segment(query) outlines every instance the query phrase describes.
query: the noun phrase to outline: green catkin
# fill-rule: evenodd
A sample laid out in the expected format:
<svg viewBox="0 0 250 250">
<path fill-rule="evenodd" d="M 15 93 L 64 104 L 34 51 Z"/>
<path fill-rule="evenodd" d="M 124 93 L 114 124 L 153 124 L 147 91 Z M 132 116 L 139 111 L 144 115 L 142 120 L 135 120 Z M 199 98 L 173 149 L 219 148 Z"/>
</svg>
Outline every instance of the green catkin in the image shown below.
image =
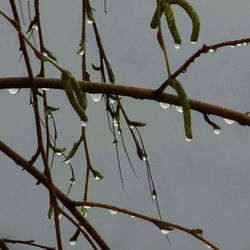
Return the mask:
<svg viewBox="0 0 250 250">
<path fill-rule="evenodd" d="M 189 3 L 184 0 L 167 0 L 170 5 L 172 4 L 176 4 L 183 8 L 189 16 L 191 18 L 193 27 L 192 28 L 191 40 L 192 42 L 196 42 L 198 40 L 200 28 L 200 22 L 199 17 L 195 10 L 194 9 Z"/>
<path fill-rule="evenodd" d="M 171 85 L 175 90 L 176 91 L 180 101 L 183 111 L 184 127 L 186 136 L 188 139 L 192 139 L 191 119 L 191 112 L 189 99 L 188 99 L 184 89 L 181 84 L 178 80 L 173 80 L 171 84 Z"/>
<path fill-rule="evenodd" d="M 152 18 L 152 20 L 150 24 L 151 28 L 154 29 L 155 29 L 159 26 L 161 17 L 163 13 L 163 10 L 160 5 L 157 5 L 156 9 Z"/>
<path fill-rule="evenodd" d="M 88 102 L 87 104 L 87 102 L 86 93 L 82 92 L 82 90 L 79 84 L 75 79 L 71 73 L 70 72 L 69 78 L 70 76 L 70 82 L 76 96 L 79 103 L 84 110 L 86 110 Z"/>
<path fill-rule="evenodd" d="M 175 19 L 174 14 L 171 7 L 169 3 L 165 3 L 164 6 L 164 12 L 168 26 L 173 38 L 175 43 L 177 44 L 181 44 L 181 38 L 179 34 L 178 30 L 175 24 Z"/>
<path fill-rule="evenodd" d="M 86 122 L 88 121 L 87 117 L 84 110 L 80 104 L 75 96 L 73 88 L 71 84 L 71 73 L 67 71 L 63 71 L 61 77 L 62 83 L 67 96 L 71 105 L 78 115 L 80 117 L 81 121 Z"/>
</svg>

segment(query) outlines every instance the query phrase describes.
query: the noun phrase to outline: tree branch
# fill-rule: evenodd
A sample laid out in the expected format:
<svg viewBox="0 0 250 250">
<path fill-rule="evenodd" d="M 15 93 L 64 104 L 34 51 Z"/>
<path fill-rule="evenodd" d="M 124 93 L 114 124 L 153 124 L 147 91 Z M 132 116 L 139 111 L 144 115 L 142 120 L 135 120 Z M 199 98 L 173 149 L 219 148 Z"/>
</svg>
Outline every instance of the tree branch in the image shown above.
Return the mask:
<svg viewBox="0 0 250 250">
<path fill-rule="evenodd" d="M 161 93 L 159 96 L 154 94 L 155 90 L 154 89 L 142 88 L 131 86 L 112 84 L 107 84 L 92 82 L 78 81 L 81 87 L 84 92 L 95 93 L 101 93 L 118 95 L 132 97 L 138 99 L 145 99 L 169 103 L 169 104 L 180 105 L 180 102 L 178 97 L 174 95 L 166 93 Z M 213 115 L 225 118 L 236 121 L 241 125 L 250 126 L 250 117 L 247 112 L 241 112 L 230 109 L 220 106 L 196 100 L 190 98 L 190 103 L 191 109 L 204 114 Z M 0 89 L 19 88 L 31 88 L 31 81 L 27 78 L 22 77 L 18 78 L 0 78 Z M 44 78 L 33 78 L 33 84 L 38 88 L 64 89 L 60 79 L 50 78 L 42 79 Z"/>
</svg>

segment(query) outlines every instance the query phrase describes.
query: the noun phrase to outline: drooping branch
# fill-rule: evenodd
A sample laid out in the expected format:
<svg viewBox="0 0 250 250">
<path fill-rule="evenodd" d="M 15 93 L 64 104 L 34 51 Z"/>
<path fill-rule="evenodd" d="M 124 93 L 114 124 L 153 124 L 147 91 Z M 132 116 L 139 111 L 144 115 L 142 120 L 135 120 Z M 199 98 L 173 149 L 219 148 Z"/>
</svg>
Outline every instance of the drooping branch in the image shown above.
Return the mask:
<svg viewBox="0 0 250 250">
<path fill-rule="evenodd" d="M 103 250 L 108 250 L 110 249 L 88 221 L 85 219 L 77 209 L 76 206 L 84 206 L 97 207 L 101 208 L 108 209 L 132 216 L 136 217 L 149 222 L 153 224 L 162 230 L 169 231 L 176 229 L 187 233 L 193 236 L 206 244 L 211 248 L 215 250 L 221 250 L 209 241 L 202 237 L 202 229 L 189 229 L 182 226 L 165 221 L 146 216 L 142 214 L 138 213 L 125 209 L 110 205 L 99 203 L 82 201 L 78 202 L 77 201 L 73 201 L 69 198 L 63 193 L 54 185 L 56 196 L 62 203 L 71 213 L 76 219 L 86 230 L 96 242 Z M 24 169 L 35 178 L 49 190 L 49 185 L 48 178 L 21 156 L 0 140 L 0 150 L 11 159 L 19 166 L 20 166 Z"/>
<path fill-rule="evenodd" d="M 242 38 L 242 39 L 226 41 L 227 42 L 222 42 L 210 45 L 207 45 L 205 44 L 198 50 L 189 58 L 185 61 L 185 63 L 178 68 L 174 73 L 169 76 L 167 80 L 164 81 L 161 85 L 155 92 L 156 95 L 162 93 L 167 86 L 169 85 L 169 81 L 172 79 L 176 79 L 181 73 L 185 73 L 189 66 L 198 58 L 203 54 L 205 54 L 209 52 L 214 52 L 219 48 L 227 47 L 229 46 L 231 47 L 244 45 L 248 45 L 250 41 L 250 38 Z"/>
<path fill-rule="evenodd" d="M 167 103 L 175 105 L 181 105 L 178 97 L 174 95 L 166 93 L 162 93 L 156 96 L 154 93 L 155 91 L 154 89 L 142 88 L 131 86 L 112 84 L 106 84 L 94 82 L 79 81 L 80 86 L 84 92 L 93 93 L 101 93 L 118 95 L 132 97 L 138 99 L 144 99 Z M 250 117 L 247 112 L 241 112 L 237 111 L 224 107 L 192 99 L 190 99 L 190 103 L 191 109 L 204 114 L 213 115 L 236 121 L 241 125 L 250 126 Z M 24 77 L 18 78 L 0 78 L 0 89 L 19 88 L 31 88 L 31 83 L 29 79 Z M 60 79 L 48 78 L 33 78 L 33 84 L 38 88 L 64 89 Z"/>
<path fill-rule="evenodd" d="M 62 203 L 71 213 L 77 220 L 86 230 L 96 242 L 100 247 L 102 249 L 107 250 L 111 249 L 109 247 L 99 234 L 97 232 L 91 224 L 87 221 L 77 209 L 71 205 L 71 200 L 63 193 L 57 188 L 54 185 L 56 196 Z M 1 141 L 0 142 L 0 151 L 2 152 L 15 162 L 18 166 L 20 166 L 24 169 L 35 178 L 48 189 L 49 189 L 49 182 L 47 177 L 43 174 L 35 167 L 28 162 L 28 161 L 18 154 L 7 145 Z"/>
</svg>

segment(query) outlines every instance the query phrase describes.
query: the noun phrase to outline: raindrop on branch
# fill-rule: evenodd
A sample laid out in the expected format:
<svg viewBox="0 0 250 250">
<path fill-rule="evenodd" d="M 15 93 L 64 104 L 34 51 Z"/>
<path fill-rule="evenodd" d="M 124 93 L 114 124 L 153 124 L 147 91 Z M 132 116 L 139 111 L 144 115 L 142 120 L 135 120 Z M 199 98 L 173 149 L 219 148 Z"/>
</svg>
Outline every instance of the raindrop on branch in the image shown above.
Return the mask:
<svg viewBox="0 0 250 250">
<path fill-rule="evenodd" d="M 77 241 L 75 240 L 70 240 L 70 244 L 71 246 L 75 246 Z"/>
<path fill-rule="evenodd" d="M 171 230 L 164 229 L 160 229 L 160 230 L 164 235 L 168 235 L 170 231 Z"/>
<path fill-rule="evenodd" d="M 8 92 L 11 94 L 16 95 L 19 91 L 21 89 L 17 88 L 12 88 L 8 89 Z"/>
<path fill-rule="evenodd" d="M 172 104 L 161 102 L 160 101 L 160 106 L 164 109 L 168 109 L 171 105 Z"/>
<path fill-rule="evenodd" d="M 212 48 L 211 48 L 210 47 L 209 52 L 213 53 L 217 50 Z"/>
<path fill-rule="evenodd" d="M 226 118 L 224 119 L 227 124 L 234 124 L 236 122 L 234 120 L 228 119 Z"/>
<path fill-rule="evenodd" d="M 216 128 L 213 130 L 214 134 L 218 135 L 221 134 L 221 130 L 222 129 Z"/>
<path fill-rule="evenodd" d="M 192 140 L 192 138 L 185 137 L 185 138 L 187 142 L 191 142 Z"/>
<path fill-rule="evenodd" d="M 116 210 L 109 209 L 109 212 L 113 215 L 119 214 L 118 213 L 118 211 Z"/>
<path fill-rule="evenodd" d="M 91 96 L 94 102 L 100 102 L 102 98 L 103 95 L 99 93 L 94 93 L 96 94 L 91 94 Z"/>
<path fill-rule="evenodd" d="M 181 113 L 183 112 L 183 108 L 180 106 L 176 106 L 177 111 Z"/>
<path fill-rule="evenodd" d="M 175 49 L 179 50 L 181 46 L 181 44 L 177 43 L 175 43 Z"/>
<path fill-rule="evenodd" d="M 88 18 L 87 19 L 87 23 L 89 24 L 93 24 L 94 22 L 94 21 Z"/>
<path fill-rule="evenodd" d="M 82 127 L 86 127 L 87 123 L 88 122 L 82 121 L 81 120 L 81 125 Z"/>
</svg>

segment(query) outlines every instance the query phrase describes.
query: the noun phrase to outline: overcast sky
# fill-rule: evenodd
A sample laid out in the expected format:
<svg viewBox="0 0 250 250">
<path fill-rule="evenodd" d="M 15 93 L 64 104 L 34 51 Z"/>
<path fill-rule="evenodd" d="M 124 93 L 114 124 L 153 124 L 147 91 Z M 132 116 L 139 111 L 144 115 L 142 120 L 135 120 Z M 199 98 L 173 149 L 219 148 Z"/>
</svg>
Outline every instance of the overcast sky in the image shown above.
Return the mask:
<svg viewBox="0 0 250 250">
<path fill-rule="evenodd" d="M 147 126 L 141 130 L 155 182 L 163 217 L 168 221 L 192 228 L 203 228 L 205 237 L 222 249 L 231 250 L 250 250 L 250 153 L 250 137 L 249 128 L 237 124 L 229 125 L 222 118 L 210 117 L 222 127 L 221 135 L 215 135 L 212 129 L 204 120 L 201 114 L 192 111 L 194 139 L 191 143 L 185 141 L 181 114 L 173 107 L 163 110 L 158 103 L 122 98 L 130 119 L 147 122 Z M 92 4 L 106 53 L 112 65 L 118 83 L 155 88 L 159 86 L 166 78 L 166 72 L 162 55 L 157 43 L 155 31 L 150 28 L 149 24 L 155 8 L 155 1 L 135 0 L 119 1 L 107 0 L 108 15 L 104 15 L 103 1 L 94 0 Z M 87 134 L 93 165 L 102 172 L 105 177 L 102 182 L 92 182 L 90 186 L 90 200 L 116 205 L 152 216 L 157 217 L 157 212 L 149 194 L 144 163 L 137 159 L 135 147 L 125 125 L 123 129 L 128 150 L 139 177 L 134 177 L 123 154 L 121 162 L 125 181 L 125 191 L 121 188 L 112 137 L 108 129 L 104 102 L 96 104 L 89 98 Z M 39 243 L 56 247 L 53 220 L 47 220 L 48 195 L 44 187 L 35 185 L 36 181 L 1 153 L 0 173 L 0 237 L 28 240 L 33 239 Z M 179 77 L 190 97 L 235 109 L 244 112 L 250 111 L 249 57 L 250 53 L 249 45 L 235 48 L 225 48 L 202 56 L 189 67 L 186 73 Z M 200 15 L 201 29 L 199 42 L 194 45 L 190 43 L 191 23 L 189 17 L 179 7 L 173 7 L 183 42 L 180 50 L 174 49 L 174 44 L 165 23 L 163 27 L 172 70 L 176 69 L 190 56 L 205 43 L 209 44 L 246 37 L 250 37 L 249 28 L 249 1 L 245 0 L 235 1 L 194 0 L 189 1 Z M 112 215 L 107 211 L 91 208 L 88 217 L 113 250 L 167 249 L 177 250 L 188 249 L 197 250 L 208 249 L 205 245 L 190 236 L 177 231 L 171 232 L 169 236 L 172 243 L 170 246 L 161 232 L 151 224 L 121 215 Z M 60 65 L 72 71 L 78 79 L 80 75 L 80 58 L 76 55 L 80 38 L 80 1 L 54 0 L 42 0 L 41 5 L 41 19 L 43 27 L 46 47 L 56 55 Z M 21 90 L 17 96 L 10 95 L 7 90 L 1 90 L 0 95 L 0 135 L 2 140 L 28 160 L 36 150 L 36 141 L 33 112 L 29 105 L 29 90 Z M 13 28 L 1 17 L 0 22 L 0 77 L 15 76 L 27 76 L 23 61 L 19 62 L 20 56 L 17 36 Z M 78 120 L 68 103 L 63 91 L 49 90 L 48 95 L 50 105 L 62 107 L 55 115 L 59 137 L 58 143 L 68 148 L 79 138 L 80 130 Z M 76 176 L 76 182 L 70 196 L 78 201 L 82 198 L 83 157 L 79 153 L 72 161 Z M 66 192 L 71 173 L 60 157 L 55 163 L 53 176 L 58 186 Z M 89 249 L 89 245 L 82 239 L 73 248 L 68 242 L 75 229 L 62 218 L 62 230 L 65 249 Z M 88 27 L 89 35 L 87 46 L 88 65 L 98 62 L 96 45 L 90 27 Z M 1 0 L 0 9 L 11 16 L 9 1 Z M 48 65 L 46 74 L 50 77 L 59 77 L 59 73 Z M 22 0 L 25 17 L 28 25 L 26 1 Z M 90 71 L 92 80 L 100 80 L 98 75 Z M 27 249 L 27 247 L 10 245 L 10 249 Z M 34 71 L 38 73 L 38 65 L 34 62 Z"/>
</svg>

